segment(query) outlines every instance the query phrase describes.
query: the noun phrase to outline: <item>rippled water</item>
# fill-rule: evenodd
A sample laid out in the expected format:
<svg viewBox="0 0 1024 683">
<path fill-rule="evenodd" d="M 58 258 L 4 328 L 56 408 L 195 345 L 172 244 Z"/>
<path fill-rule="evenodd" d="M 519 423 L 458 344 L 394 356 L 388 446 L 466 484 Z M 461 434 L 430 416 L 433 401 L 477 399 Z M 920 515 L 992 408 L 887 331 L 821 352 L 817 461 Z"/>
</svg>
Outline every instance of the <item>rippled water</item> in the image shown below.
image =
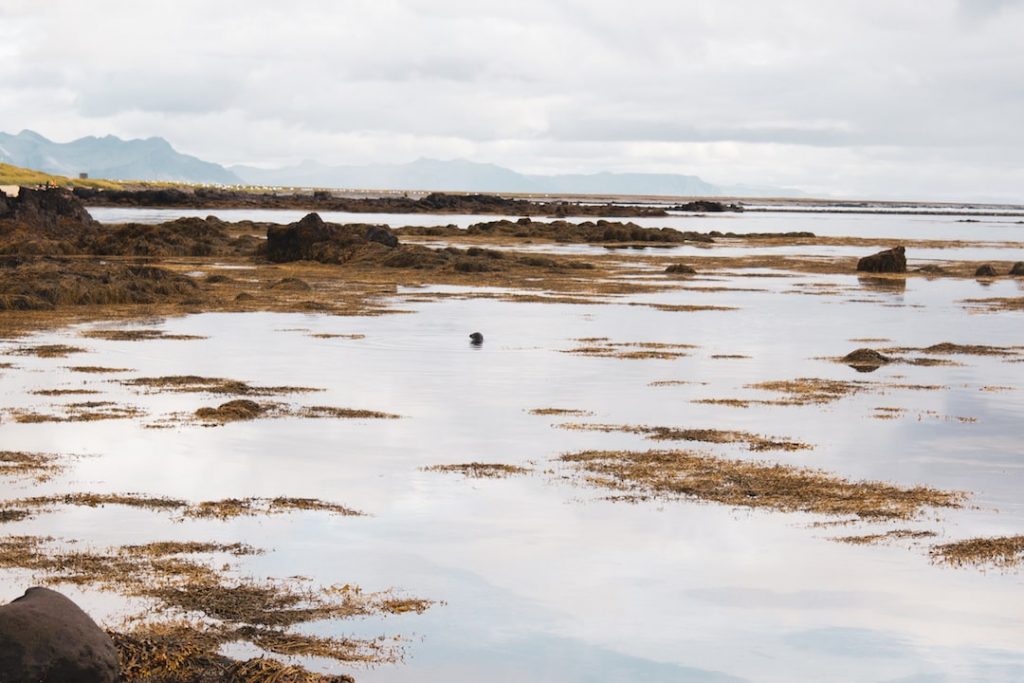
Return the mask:
<svg viewBox="0 0 1024 683">
<path fill-rule="evenodd" d="M 40 335 L 23 343 L 66 342 L 89 350 L 66 359 L 7 357 L 18 367 L 0 371 L 2 407 L 49 405 L 78 399 L 31 396 L 35 389 L 86 387 L 148 411 L 144 419 L 56 425 L 0 422 L 2 448 L 84 454 L 63 477 L 34 488 L 2 483 L 7 497 L 69 491 L 134 491 L 200 500 L 239 496 L 311 495 L 371 513 L 358 519 L 303 512 L 281 517 L 175 523 L 156 513 L 115 508 L 74 508 L 3 526 L 6 534 L 44 533 L 99 545 L 170 539 L 244 541 L 273 551 L 241 562 L 257 576 L 305 575 L 324 583 L 353 582 L 370 591 L 395 586 L 412 595 L 443 601 L 425 614 L 316 624 L 308 629 L 328 634 L 409 635 L 406 663 L 353 672 L 360 681 L 798 681 L 901 682 L 1024 681 L 1024 573 L 947 568 L 929 563 L 926 545 L 849 546 L 828 540 L 831 536 L 869 532 L 874 527 L 811 527 L 820 516 L 743 510 L 692 502 L 611 503 L 603 492 L 563 480 L 555 456 L 589 448 L 651 448 L 640 435 L 556 430 L 562 419 L 529 415 L 532 408 L 556 407 L 592 410 L 594 422 L 747 430 L 813 443 L 814 451 L 753 455 L 738 446 L 708 446 L 716 454 L 814 466 L 855 479 L 866 478 L 971 491 L 971 508 L 938 513 L 908 526 L 938 531 L 938 542 L 974 536 L 1024 534 L 1024 365 L 993 357 L 957 356 L 962 366 L 889 366 L 867 375 L 824 359 L 863 346 L 851 338 L 887 337 L 886 345 L 921 346 L 942 342 L 1021 345 L 1024 313 L 967 314 L 960 300 L 980 296 L 1021 296 L 1018 281 L 911 280 L 892 290 L 852 276 L 801 276 L 774 278 L 719 277 L 698 284 L 732 289 L 624 297 L 619 303 L 594 305 L 529 304 L 477 299 L 399 304 L 415 314 L 362 318 L 266 313 L 196 315 L 153 323 L 157 329 L 209 337 L 198 341 L 117 342 L 78 337 L 81 327 Z M 298 403 L 347 406 L 400 413 L 398 421 L 264 420 L 212 428 L 147 429 L 145 423 L 167 413 L 218 404 L 217 397 L 188 394 L 138 394 L 113 381 L 119 378 L 190 374 L 323 388 L 326 392 L 287 398 Z M 745 384 L 799 377 L 866 380 L 879 386 L 825 406 L 757 406 L 747 409 L 692 403 L 692 399 L 765 397 Z M 624 360 L 566 355 L 578 337 L 603 337 L 615 340 L 695 344 L 692 355 L 674 360 Z M 534 474 L 491 481 L 423 471 L 423 466 L 474 461 L 532 466 Z M 672 314 L 628 302 L 736 306 L 739 310 Z M 122 606 L 108 594 L 72 593 L 98 614 L 117 614 Z M 76 375 L 61 368 L 83 364 L 132 368 L 122 375 Z M 19 595 L 27 578 L 7 571 L 0 582 L 0 600 Z M 899 419 L 880 421 L 871 416 L 878 405 L 907 408 Z M 937 384 L 941 391 L 910 391 L 882 387 L 887 383 Z M 364 339 L 316 339 L 311 333 L 363 334 Z M 482 348 L 469 346 L 467 334 L 478 329 L 487 337 Z M 948 221 L 927 218 L 929 229 L 955 229 Z M 695 384 L 651 387 L 658 380 L 687 380 Z"/>
</svg>

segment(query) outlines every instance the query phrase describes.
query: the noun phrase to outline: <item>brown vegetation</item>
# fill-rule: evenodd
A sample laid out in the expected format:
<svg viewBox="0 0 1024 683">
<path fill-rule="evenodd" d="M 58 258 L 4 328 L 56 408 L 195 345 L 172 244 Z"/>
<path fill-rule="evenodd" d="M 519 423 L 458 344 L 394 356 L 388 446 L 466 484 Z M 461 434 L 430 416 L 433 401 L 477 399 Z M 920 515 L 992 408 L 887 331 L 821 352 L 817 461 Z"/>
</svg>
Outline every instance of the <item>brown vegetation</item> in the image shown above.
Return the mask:
<svg viewBox="0 0 1024 683">
<path fill-rule="evenodd" d="M 286 394 L 314 392 L 324 390 L 315 388 L 288 386 L 254 386 L 242 381 L 227 379 L 186 375 L 180 376 L 144 377 L 120 381 L 123 385 L 140 388 L 150 391 L 166 391 L 180 393 L 199 393 L 256 396 L 272 396 Z"/>
<path fill-rule="evenodd" d="M 741 431 L 710 429 L 689 429 L 658 426 L 597 424 L 593 423 L 563 423 L 554 426 L 563 429 L 582 431 L 617 432 L 639 434 L 650 440 L 663 441 L 684 441 L 723 444 L 743 443 L 752 451 L 780 450 L 789 451 L 812 449 L 811 445 L 790 440 L 767 437 Z"/>
<path fill-rule="evenodd" d="M 957 566 L 970 565 L 980 567 L 989 566 L 1002 569 L 1010 569 L 1024 564 L 1024 535 L 1001 537 L 975 538 L 933 546 L 930 552 L 934 562 Z"/>
<path fill-rule="evenodd" d="M 435 465 L 422 468 L 424 471 L 446 473 L 458 473 L 470 478 L 500 478 L 532 472 L 530 469 L 506 464 L 472 462 L 461 464 Z"/>
<path fill-rule="evenodd" d="M 578 469 L 587 483 L 609 489 L 636 498 L 690 498 L 741 507 L 756 507 L 788 512 L 806 512 L 834 516 L 853 516 L 866 520 L 912 519 L 929 507 L 961 507 L 964 494 L 919 486 L 904 488 L 891 484 L 870 481 L 852 482 L 822 471 L 784 465 L 725 459 L 704 454 L 678 451 L 585 451 L 561 456 L 560 460 Z"/>
</svg>

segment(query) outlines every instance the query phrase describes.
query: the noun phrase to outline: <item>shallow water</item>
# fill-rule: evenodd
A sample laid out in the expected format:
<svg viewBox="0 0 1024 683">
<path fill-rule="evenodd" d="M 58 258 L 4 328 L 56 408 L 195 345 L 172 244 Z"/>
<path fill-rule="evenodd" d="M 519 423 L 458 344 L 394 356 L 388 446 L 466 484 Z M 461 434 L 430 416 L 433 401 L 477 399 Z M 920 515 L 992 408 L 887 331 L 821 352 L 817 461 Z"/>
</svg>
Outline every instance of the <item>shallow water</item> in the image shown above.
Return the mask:
<svg viewBox="0 0 1024 683">
<path fill-rule="evenodd" d="M 89 350 L 66 358 L 0 357 L 17 367 L 0 371 L 1 407 L 36 407 L 83 399 L 31 396 L 29 390 L 82 387 L 104 392 L 95 398 L 140 406 L 150 414 L 143 419 L 55 425 L 0 422 L 2 448 L 80 454 L 63 477 L 35 487 L 1 483 L 8 497 L 71 491 L 139 492 L 197 499 L 280 495 L 318 497 L 371 513 L 358 519 L 305 511 L 281 517 L 173 522 L 166 515 L 114 507 L 65 509 L 4 527 L 5 534 L 46 533 L 98 546 L 165 539 L 245 541 L 273 551 L 240 561 L 244 571 L 260 576 L 306 575 L 326 584 L 352 582 L 372 591 L 395 586 L 411 595 L 443 601 L 424 614 L 316 624 L 306 630 L 339 635 L 405 634 L 406 663 L 353 672 L 360 681 L 851 681 L 1019 681 L 1024 679 L 1024 573 L 945 568 L 929 563 L 926 543 L 849 547 L 828 538 L 905 527 L 935 530 L 938 543 L 974 536 L 1024 534 L 1024 449 L 1019 417 L 1024 411 L 1024 364 L 987 356 L 959 356 L 960 366 L 889 366 L 867 375 L 824 359 L 863 346 L 926 346 L 939 342 L 1020 345 L 1024 313 L 966 314 L 960 300 L 981 296 L 1020 296 L 1017 281 L 910 280 L 897 290 L 845 275 L 772 278 L 714 277 L 696 284 L 727 289 L 624 297 L 608 305 L 506 303 L 485 298 L 397 304 L 412 315 L 348 318 L 306 314 L 203 314 L 152 323 L 167 332 L 208 336 L 202 341 L 113 342 L 77 336 L 97 324 L 40 335 L 21 343 L 69 343 Z M 605 492 L 565 480 L 553 457 L 575 450 L 673 447 L 630 434 L 567 431 L 551 426 L 568 421 L 737 429 L 813 443 L 814 451 L 752 454 L 737 445 L 678 444 L 723 455 L 813 466 L 846 476 L 971 491 L 971 508 L 933 513 L 916 523 L 814 528 L 821 517 L 676 501 L 629 503 L 606 501 Z M 336 405 L 400 413 L 398 421 L 279 419 L 205 427 L 145 428 L 162 416 L 228 400 L 200 394 L 142 394 L 116 383 L 117 378 L 192 374 L 326 389 L 278 399 L 308 405 Z M 772 398 L 744 385 L 800 377 L 865 380 L 878 386 L 824 406 L 756 406 L 746 409 L 690 402 L 702 398 Z M 624 360 L 566 355 L 578 337 L 605 337 L 615 340 L 695 344 L 692 355 L 674 360 Z M 475 461 L 533 466 L 534 474 L 491 481 L 423 471 L 424 466 Z M 629 302 L 736 306 L 739 310 L 672 314 Z M 109 594 L 72 592 L 90 609 L 113 617 L 123 606 Z M 547 406 L 593 411 L 590 418 L 540 417 L 526 411 Z M 133 369 L 118 375 L 77 375 L 61 368 L 86 364 Z M 0 585 L 3 601 L 19 595 L 28 577 L 5 572 Z M 903 407 L 908 413 L 891 421 L 871 417 L 878 406 Z M 942 390 L 916 392 L 884 384 L 942 384 Z M 316 339 L 311 333 L 364 334 L 364 339 Z M 402 295 L 463 291 L 450 288 L 402 289 Z M 479 329 L 487 339 L 481 348 L 469 346 L 467 334 Z M 695 385 L 649 386 L 659 380 L 687 380 Z M 861 337 L 888 337 L 876 345 L 850 341 Z"/>
<path fill-rule="evenodd" d="M 871 238 L 916 239 L 955 239 L 993 241 L 1024 241 L 1024 220 L 1012 217 L 984 217 L 970 220 L 978 222 L 965 223 L 963 216 L 944 216 L 852 214 L 747 212 L 699 215 L 689 214 L 673 214 L 666 217 L 606 218 L 611 221 L 628 221 L 644 227 L 671 227 L 681 230 L 733 232 L 739 233 L 762 232 L 770 233 L 809 231 L 821 236 L 855 236 Z M 188 216 L 199 217 L 215 214 L 225 221 L 250 221 L 287 224 L 299 220 L 310 211 L 283 209 L 219 209 L 90 207 L 89 212 L 99 221 L 105 223 L 137 222 L 153 224 Z M 455 225 L 463 228 L 479 222 L 518 218 L 501 216 L 369 213 L 353 213 L 326 211 L 319 214 L 328 222 L 384 224 L 394 227 L 413 226 Z M 572 222 L 600 220 L 593 217 L 574 217 Z"/>
</svg>

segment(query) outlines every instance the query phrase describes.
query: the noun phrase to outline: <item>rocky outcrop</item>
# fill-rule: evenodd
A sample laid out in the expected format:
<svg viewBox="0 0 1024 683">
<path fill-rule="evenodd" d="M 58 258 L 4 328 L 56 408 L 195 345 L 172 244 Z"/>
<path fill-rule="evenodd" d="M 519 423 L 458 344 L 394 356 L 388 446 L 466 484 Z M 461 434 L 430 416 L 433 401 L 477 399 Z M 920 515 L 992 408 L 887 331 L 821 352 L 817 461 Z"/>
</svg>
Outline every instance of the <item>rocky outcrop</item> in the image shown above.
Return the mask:
<svg viewBox="0 0 1024 683">
<path fill-rule="evenodd" d="M 0 221 L 15 225 L 51 239 L 59 239 L 86 229 L 94 228 L 98 225 L 78 199 L 71 193 L 66 190 L 57 188 L 37 189 L 22 187 L 16 197 L 0 199 Z"/>
<path fill-rule="evenodd" d="M 742 205 L 734 203 L 732 204 L 726 204 L 722 202 L 707 200 L 698 200 L 673 206 L 670 209 L 676 211 L 707 213 L 724 212 L 741 212 L 744 210 Z"/>
<path fill-rule="evenodd" d="M 535 201 L 502 197 L 497 195 L 432 193 L 418 199 L 402 196 L 389 196 L 372 198 L 336 196 L 329 192 L 253 192 L 222 188 L 111 190 L 76 188 L 75 194 L 91 206 L 187 207 L 200 208 L 282 208 L 361 213 L 430 213 L 512 215 L 521 216 L 593 216 L 616 217 L 639 216 L 666 216 L 667 212 L 661 207 L 557 201 Z"/>
<path fill-rule="evenodd" d="M 393 249 L 398 246 L 398 238 L 386 226 L 354 224 L 344 225 L 325 223 L 317 213 L 310 213 L 298 222 L 283 226 L 268 227 L 265 257 L 272 262 L 284 262 L 306 260 L 328 263 L 344 263 L 354 258 L 359 251 L 367 247 Z"/>
<path fill-rule="evenodd" d="M 654 242 L 671 244 L 689 242 L 711 243 L 715 240 L 707 234 L 690 231 L 681 231 L 671 228 L 642 227 L 632 222 L 625 222 L 601 220 L 576 223 L 564 221 L 542 222 L 525 217 L 516 221 L 502 220 L 477 223 L 463 229 L 453 225 L 425 227 L 415 226 L 399 228 L 396 232 L 400 235 L 413 235 L 438 237 L 459 235 L 545 239 L 566 243 L 581 243 L 598 244 L 612 242 Z"/>
<path fill-rule="evenodd" d="M 38 190 L 22 188 L 18 197 L 0 200 L 0 254 L 52 256 L 83 255 L 108 256 L 183 256 L 248 255 L 253 253 L 260 240 L 254 236 L 231 237 L 227 231 L 227 224 L 212 216 L 205 219 L 195 217 L 183 218 L 157 225 L 126 224 L 117 226 L 103 226 L 93 220 L 78 198 L 65 190 L 57 189 Z"/>
<path fill-rule="evenodd" d="M 992 265 L 988 264 L 981 264 L 976 270 L 974 276 L 977 278 L 981 278 L 996 277 L 997 273 L 995 269 Z"/>
<path fill-rule="evenodd" d="M 906 265 L 905 248 L 902 246 L 898 246 L 891 249 L 882 251 L 860 259 L 857 264 L 857 271 L 861 272 L 884 273 L 906 273 Z"/>
<path fill-rule="evenodd" d="M 1019 277 L 1024 276 L 1024 262 L 1016 262 L 1011 268 L 1009 272 L 1009 276 Z"/>
<path fill-rule="evenodd" d="M 203 293 L 192 278 L 154 266 L 115 263 L 99 263 L 78 259 L 57 259 L 7 256 L 0 258 L 0 310 L 51 310 L 65 306 L 174 303 L 194 303 L 202 299 Z"/>
<path fill-rule="evenodd" d="M 0 680 L 4 683 L 115 683 L 119 678 L 118 655 L 113 643 L 103 630 L 70 599 L 52 590 L 37 587 L 28 589 L 23 596 L 0 608 Z"/>
<path fill-rule="evenodd" d="M 893 362 L 893 360 L 877 351 L 867 348 L 860 348 L 848 354 L 841 359 L 842 362 L 860 372 L 872 372 L 882 366 Z"/>
</svg>

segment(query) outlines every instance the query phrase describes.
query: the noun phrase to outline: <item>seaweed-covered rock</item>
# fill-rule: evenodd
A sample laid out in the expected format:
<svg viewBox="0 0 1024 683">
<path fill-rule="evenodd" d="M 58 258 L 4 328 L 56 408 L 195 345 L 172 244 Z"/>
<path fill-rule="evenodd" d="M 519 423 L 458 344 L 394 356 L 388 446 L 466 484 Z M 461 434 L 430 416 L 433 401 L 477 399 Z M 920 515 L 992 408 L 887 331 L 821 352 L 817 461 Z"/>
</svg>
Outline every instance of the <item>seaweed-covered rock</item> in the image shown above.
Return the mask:
<svg viewBox="0 0 1024 683">
<path fill-rule="evenodd" d="M 119 679 L 119 667 L 117 651 L 108 635 L 83 611 L 70 599 L 50 589 L 35 587 L 27 590 L 23 596 L 0 608 L 0 679 L 5 683 L 113 683 Z"/>
<path fill-rule="evenodd" d="M 343 263 L 353 258 L 362 246 L 377 244 L 392 250 L 399 245 L 398 238 L 386 226 L 357 224 L 345 225 L 326 223 L 315 213 L 310 213 L 298 222 L 283 226 L 270 226 L 267 231 L 266 256 L 269 261 L 278 262 L 308 260 L 329 263 Z"/>
<path fill-rule="evenodd" d="M 1016 262 L 1011 268 L 1008 275 L 1017 277 L 1024 276 L 1024 262 Z"/>
<path fill-rule="evenodd" d="M 982 264 L 976 269 L 975 274 L 975 278 L 988 277 L 996 277 L 997 273 L 995 269 L 992 265 L 988 264 Z"/>
<path fill-rule="evenodd" d="M 857 271 L 863 272 L 886 273 L 906 273 L 906 266 L 905 247 L 898 246 L 891 249 L 882 251 L 860 259 L 857 264 Z"/>
<path fill-rule="evenodd" d="M 696 200 L 690 202 L 670 207 L 672 210 L 679 211 L 708 213 L 715 212 L 723 212 L 728 211 L 739 212 L 743 212 L 743 206 L 739 204 L 726 204 L 722 202 L 707 200 Z"/>
<path fill-rule="evenodd" d="M 63 223 L 71 227 L 90 227 L 97 224 L 80 201 L 69 191 L 58 188 L 37 189 L 22 187 L 16 197 L 7 199 L 4 205 L 0 205 L 0 219 L 12 219 L 35 228 L 51 231 L 57 230 Z"/>
<path fill-rule="evenodd" d="M 842 362 L 860 372 L 871 372 L 884 365 L 891 363 L 892 359 L 872 349 L 866 348 L 861 348 L 851 352 L 842 358 Z"/>
<path fill-rule="evenodd" d="M 202 296 L 200 288 L 192 278 L 153 266 L 115 263 L 94 263 L 77 259 L 37 259 L 22 257 L 2 257 L 0 261 L 0 310 L 50 310 L 64 306 L 174 303 L 189 303 Z"/>
</svg>

